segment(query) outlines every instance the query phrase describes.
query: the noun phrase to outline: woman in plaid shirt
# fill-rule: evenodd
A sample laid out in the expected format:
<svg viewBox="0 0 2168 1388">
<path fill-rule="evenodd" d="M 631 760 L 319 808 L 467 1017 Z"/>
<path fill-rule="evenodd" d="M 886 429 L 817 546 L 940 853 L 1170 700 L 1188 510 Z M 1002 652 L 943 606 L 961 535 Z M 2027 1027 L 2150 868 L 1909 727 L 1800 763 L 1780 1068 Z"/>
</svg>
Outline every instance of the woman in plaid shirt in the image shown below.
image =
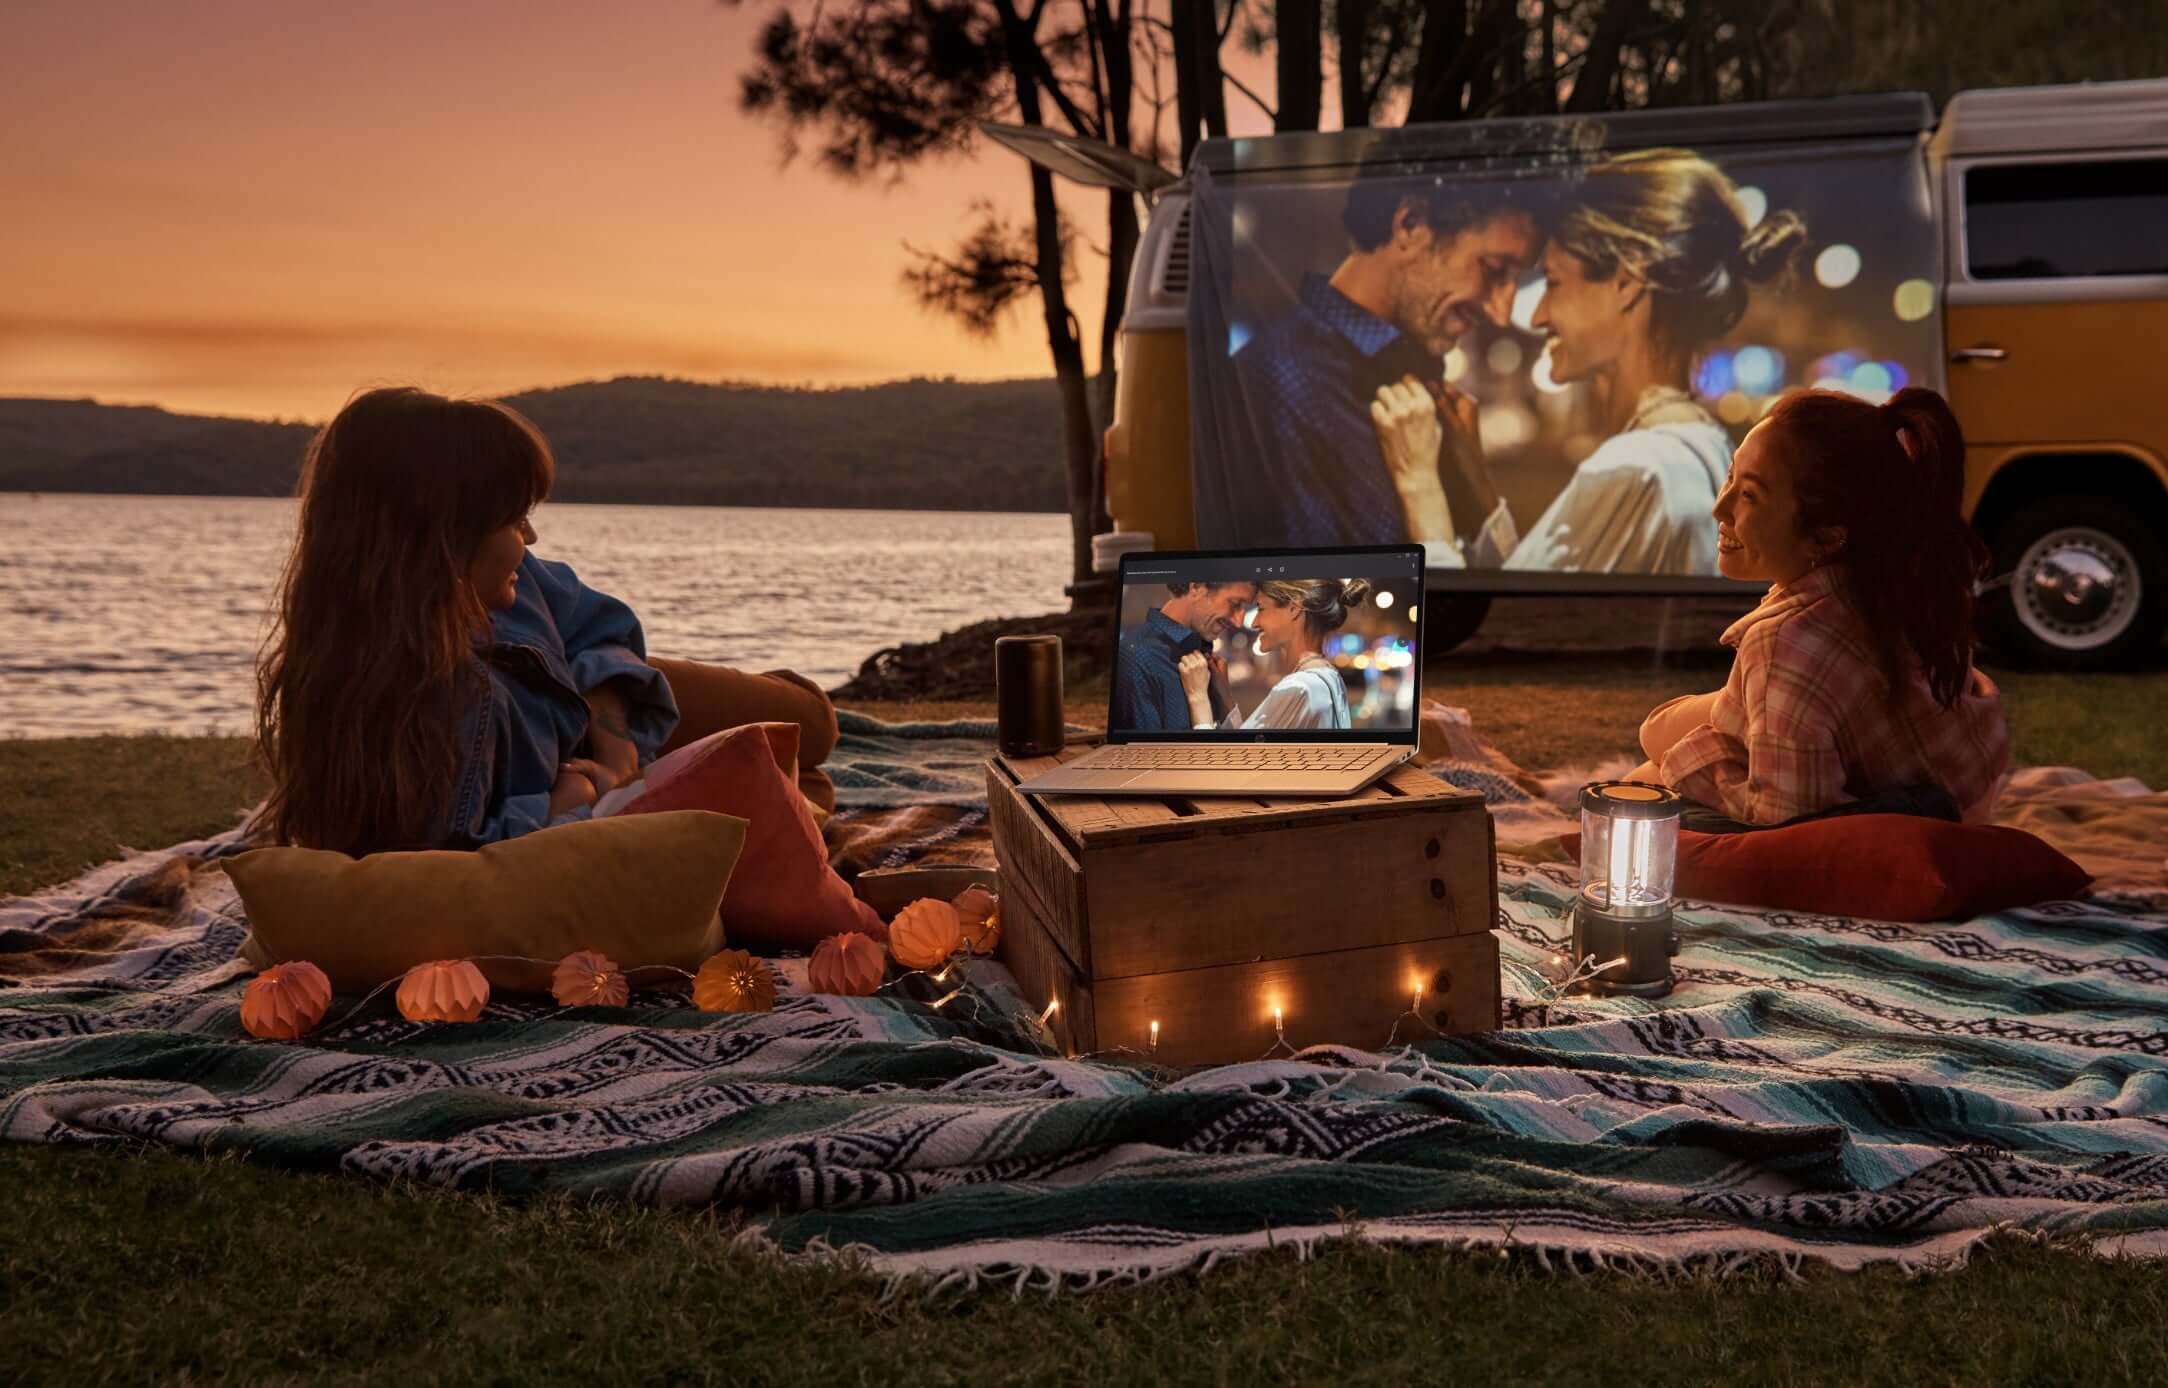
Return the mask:
<svg viewBox="0 0 2168 1388">
<path fill-rule="evenodd" d="M 1640 731 L 1647 763 L 1637 775 L 1671 785 L 1689 798 L 1752 824 L 1778 824 L 1890 792 L 1939 787 L 1968 822 L 1985 818 L 2007 769 L 2008 737 L 1996 687 L 1971 664 L 1973 589 L 1986 555 L 1961 512 L 1963 443 L 1957 422 L 1940 394 L 1912 387 L 1880 407 L 1837 392 L 1811 390 L 1785 396 L 1741 443 L 1714 512 L 1719 528 L 1719 569 L 1730 578 L 1770 582 L 1768 596 L 1723 635 L 1738 654 L 1724 689 L 1671 701 L 1652 712 Z"/>
</svg>

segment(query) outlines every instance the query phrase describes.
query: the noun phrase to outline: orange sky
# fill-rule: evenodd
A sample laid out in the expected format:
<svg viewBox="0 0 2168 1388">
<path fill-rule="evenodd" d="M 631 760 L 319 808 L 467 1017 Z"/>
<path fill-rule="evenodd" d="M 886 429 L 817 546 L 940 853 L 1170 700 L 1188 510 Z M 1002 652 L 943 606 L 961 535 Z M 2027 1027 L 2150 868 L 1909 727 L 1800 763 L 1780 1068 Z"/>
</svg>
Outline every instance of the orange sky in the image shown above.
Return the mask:
<svg viewBox="0 0 2168 1388">
<path fill-rule="evenodd" d="M 902 187 L 842 184 L 807 163 L 783 167 L 775 128 L 737 114 L 737 81 L 772 3 L 732 9 L 709 0 L 377 0 L 352 6 L 282 0 L 69 0 L 0 10 L 0 198 L 0 395 L 83 396 L 190 411 L 323 419 L 361 384 L 408 380 L 449 392 L 495 392 L 628 373 L 815 383 L 863 382 L 910 375 L 1035 376 L 1050 371 L 1035 304 L 988 343 L 921 312 L 898 287 L 904 242 L 939 248 L 954 240 L 970 197 L 1027 207 L 1024 164 L 996 150 L 971 163 L 921 166 Z M 1103 262 L 1088 256 L 1077 290 L 1088 341 L 1095 335 Z M 1103 203 L 1079 195 L 1072 208 L 1088 238 L 1103 241 Z M 1253 106 L 1233 96 L 1238 129 L 1263 125 Z"/>
</svg>

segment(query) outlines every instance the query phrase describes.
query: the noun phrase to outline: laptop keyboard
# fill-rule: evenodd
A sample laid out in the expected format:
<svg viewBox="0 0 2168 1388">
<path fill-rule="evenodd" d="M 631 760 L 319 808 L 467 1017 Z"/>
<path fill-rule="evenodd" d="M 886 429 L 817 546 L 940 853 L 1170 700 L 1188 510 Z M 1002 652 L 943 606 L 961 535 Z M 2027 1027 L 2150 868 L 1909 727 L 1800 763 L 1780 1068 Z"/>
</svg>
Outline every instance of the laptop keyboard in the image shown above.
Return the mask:
<svg viewBox="0 0 2168 1388">
<path fill-rule="evenodd" d="M 1316 746 L 1247 745 L 1222 747 L 1175 744 L 1132 744 L 1106 747 L 1091 756 L 1088 765 L 1092 770 L 1281 770 L 1326 771 L 1347 770 L 1368 764 L 1384 750 L 1376 745 Z"/>
</svg>

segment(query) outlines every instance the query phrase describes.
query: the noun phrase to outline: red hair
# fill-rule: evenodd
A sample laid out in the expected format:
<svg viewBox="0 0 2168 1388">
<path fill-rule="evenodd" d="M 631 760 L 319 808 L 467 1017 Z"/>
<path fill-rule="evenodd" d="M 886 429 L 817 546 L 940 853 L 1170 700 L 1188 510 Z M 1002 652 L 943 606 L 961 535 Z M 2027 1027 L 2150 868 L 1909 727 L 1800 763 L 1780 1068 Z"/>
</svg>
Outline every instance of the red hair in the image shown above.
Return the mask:
<svg viewBox="0 0 2168 1388">
<path fill-rule="evenodd" d="M 1900 695 L 1915 661 L 1937 703 L 1950 708 L 1964 691 L 1972 664 L 1974 587 L 1987 565 L 1987 551 L 1962 514 L 1964 443 L 1958 422 L 1942 395 L 1912 386 L 1879 406 L 1830 390 L 1805 390 L 1782 396 L 1759 426 L 1774 432 L 1777 455 L 1789 468 L 1802 537 L 1832 526 L 1845 530 L 1840 559 L 1845 595 L 1865 625 L 1894 700 Z"/>
</svg>

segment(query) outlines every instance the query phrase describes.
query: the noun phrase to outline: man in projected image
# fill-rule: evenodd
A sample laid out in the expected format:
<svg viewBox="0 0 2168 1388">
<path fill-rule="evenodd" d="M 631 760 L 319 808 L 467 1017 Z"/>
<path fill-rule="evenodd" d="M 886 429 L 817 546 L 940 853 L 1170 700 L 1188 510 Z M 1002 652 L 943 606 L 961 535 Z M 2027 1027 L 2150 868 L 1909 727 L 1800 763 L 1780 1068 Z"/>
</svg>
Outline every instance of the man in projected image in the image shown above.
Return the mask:
<svg viewBox="0 0 2168 1388">
<path fill-rule="evenodd" d="M 1221 423 L 1229 429 L 1222 473 L 1200 473 L 1199 513 L 1226 516 L 1232 545 L 1400 543 L 1411 538 L 1400 493 L 1381 450 L 1370 407 L 1381 387 L 1410 377 L 1442 387 L 1442 357 L 1483 320 L 1506 323 L 1517 284 L 1533 265 L 1542 241 L 1535 213 L 1506 179 L 1367 178 L 1352 185 L 1341 216 L 1349 251 L 1331 275 L 1305 275 L 1296 305 L 1263 329 L 1231 359 L 1243 408 Z M 1443 483 L 1458 515 L 1481 518 L 1457 473 L 1449 469 Z"/>
<path fill-rule="evenodd" d="M 1192 727 L 1191 711 L 1178 668 L 1182 658 L 1192 653 L 1207 654 L 1215 640 L 1233 633 L 1259 591 L 1256 582 L 1242 580 L 1217 582 L 1177 582 L 1166 585 L 1172 596 L 1120 635 L 1110 710 L 1111 726 L 1127 731 L 1184 731 Z M 1215 720 L 1226 714 L 1224 693 L 1212 691 L 1210 708 Z"/>
<path fill-rule="evenodd" d="M 1730 468 L 1730 437 L 1691 392 L 1693 364 L 1737 325 L 1748 307 L 1749 285 L 1782 278 L 1807 233 L 1795 213 L 1773 210 L 1751 223 L 1729 176 L 1691 151 L 1660 148 L 1611 156 L 1590 169 L 1551 227 L 1543 260 L 1545 287 L 1531 325 L 1545 335 L 1552 379 L 1561 385 L 1588 382 L 1610 433 L 1523 537 L 1492 479 L 1481 447 L 1475 403 L 1459 393 L 1410 380 L 1381 388 L 1374 415 L 1387 467 L 1400 482 L 1412 539 L 1443 542 L 1449 566 L 1592 573 L 1716 574 L 1717 528 L 1711 511 Z M 1481 510 L 1474 545 L 1462 503 L 1436 483 L 1441 454 Z"/>
</svg>

